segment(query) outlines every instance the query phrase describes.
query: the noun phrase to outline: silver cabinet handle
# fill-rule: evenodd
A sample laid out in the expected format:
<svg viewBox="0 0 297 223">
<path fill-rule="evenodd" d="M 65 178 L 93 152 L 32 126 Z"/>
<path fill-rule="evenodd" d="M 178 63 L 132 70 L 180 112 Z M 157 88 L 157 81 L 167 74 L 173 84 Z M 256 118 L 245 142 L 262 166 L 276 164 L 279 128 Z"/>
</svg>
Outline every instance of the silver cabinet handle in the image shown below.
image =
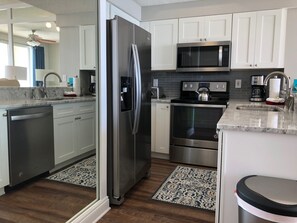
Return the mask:
<svg viewBox="0 0 297 223">
<path fill-rule="evenodd" d="M 75 120 L 80 120 L 82 118 L 80 117 L 76 117 Z"/>
</svg>

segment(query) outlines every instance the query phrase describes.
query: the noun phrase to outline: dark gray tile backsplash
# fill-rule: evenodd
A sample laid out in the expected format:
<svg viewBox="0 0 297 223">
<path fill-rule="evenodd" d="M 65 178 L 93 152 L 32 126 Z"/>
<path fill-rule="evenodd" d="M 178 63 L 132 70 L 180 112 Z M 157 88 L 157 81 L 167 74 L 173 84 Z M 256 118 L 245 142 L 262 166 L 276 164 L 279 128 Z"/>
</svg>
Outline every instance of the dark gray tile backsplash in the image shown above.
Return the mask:
<svg viewBox="0 0 297 223">
<path fill-rule="evenodd" d="M 153 79 L 158 79 L 158 85 L 163 91 L 166 97 L 179 97 L 180 91 L 180 82 L 185 80 L 200 81 L 229 81 L 230 93 L 230 99 L 249 99 L 251 91 L 250 79 L 252 75 L 266 75 L 273 71 L 280 70 L 280 69 L 260 69 L 258 70 L 233 70 L 229 72 L 205 73 L 178 73 L 174 71 L 153 71 L 152 80 L 153 84 Z M 241 79 L 242 83 L 242 87 L 238 89 L 235 86 L 235 79 Z"/>
</svg>

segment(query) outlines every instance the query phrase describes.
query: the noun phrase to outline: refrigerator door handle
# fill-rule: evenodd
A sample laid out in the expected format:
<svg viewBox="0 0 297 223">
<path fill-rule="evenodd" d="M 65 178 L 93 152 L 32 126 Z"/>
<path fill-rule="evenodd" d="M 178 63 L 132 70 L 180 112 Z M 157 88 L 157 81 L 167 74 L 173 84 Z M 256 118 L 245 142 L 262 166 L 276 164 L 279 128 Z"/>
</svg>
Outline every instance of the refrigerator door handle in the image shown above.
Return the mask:
<svg viewBox="0 0 297 223">
<path fill-rule="evenodd" d="M 138 50 L 136 44 L 132 44 L 132 50 L 134 66 L 134 72 L 136 81 L 135 82 L 135 108 L 134 123 L 132 133 L 135 134 L 138 132 L 139 121 L 140 117 L 141 99 L 141 74 L 139 58 Z"/>
</svg>

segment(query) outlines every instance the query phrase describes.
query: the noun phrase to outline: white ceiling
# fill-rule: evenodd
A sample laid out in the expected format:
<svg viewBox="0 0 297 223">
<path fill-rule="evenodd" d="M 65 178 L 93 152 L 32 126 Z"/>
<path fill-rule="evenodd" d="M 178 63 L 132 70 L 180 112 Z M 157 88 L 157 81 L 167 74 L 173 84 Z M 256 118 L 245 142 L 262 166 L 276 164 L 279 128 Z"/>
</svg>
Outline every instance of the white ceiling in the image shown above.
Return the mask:
<svg viewBox="0 0 297 223">
<path fill-rule="evenodd" d="M 166 4 L 181 3 L 193 1 L 203 1 L 201 0 L 132 0 L 134 1 L 141 6 L 145 6 L 160 5 Z"/>
</svg>

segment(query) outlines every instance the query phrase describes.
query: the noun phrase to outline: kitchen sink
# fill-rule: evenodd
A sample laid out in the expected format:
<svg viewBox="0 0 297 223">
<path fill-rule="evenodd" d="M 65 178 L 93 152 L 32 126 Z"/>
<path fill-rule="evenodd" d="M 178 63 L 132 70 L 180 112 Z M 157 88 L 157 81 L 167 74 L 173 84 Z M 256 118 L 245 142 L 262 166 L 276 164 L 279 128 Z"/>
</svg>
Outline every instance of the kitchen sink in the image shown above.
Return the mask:
<svg viewBox="0 0 297 223">
<path fill-rule="evenodd" d="M 238 110 L 242 110 L 259 111 L 269 111 L 278 112 L 282 112 L 285 110 L 282 108 L 277 106 L 269 105 L 236 105 L 236 109 Z"/>
</svg>

